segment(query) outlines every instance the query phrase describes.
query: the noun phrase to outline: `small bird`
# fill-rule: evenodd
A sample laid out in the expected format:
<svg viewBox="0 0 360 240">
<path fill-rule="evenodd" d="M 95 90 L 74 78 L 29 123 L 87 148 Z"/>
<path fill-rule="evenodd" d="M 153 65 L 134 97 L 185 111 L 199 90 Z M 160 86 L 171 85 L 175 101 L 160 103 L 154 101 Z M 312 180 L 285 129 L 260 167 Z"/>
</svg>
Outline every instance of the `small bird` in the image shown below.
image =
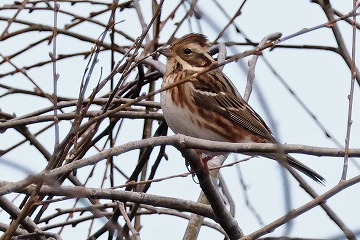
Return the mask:
<svg viewBox="0 0 360 240">
<path fill-rule="evenodd" d="M 216 63 L 209 53 L 209 49 L 210 45 L 204 35 L 195 33 L 190 33 L 174 41 L 167 47 L 159 49 L 159 52 L 167 57 L 167 62 L 166 71 L 163 78 L 162 88 L 183 80 L 189 76 L 191 80 L 161 92 L 161 106 L 166 122 L 173 132 L 183 134 L 189 136 L 208 140 L 239 143 L 278 143 L 271 131 L 264 121 L 248 104 L 241 96 L 231 82 L 222 72 L 218 67 L 196 77 L 191 77 L 192 75 L 205 70 L 211 65 Z M 326 180 L 320 175 L 288 154 L 280 153 L 264 153 L 263 156 L 270 158 L 289 165 L 302 172 L 314 180 L 322 184 Z"/>
</svg>

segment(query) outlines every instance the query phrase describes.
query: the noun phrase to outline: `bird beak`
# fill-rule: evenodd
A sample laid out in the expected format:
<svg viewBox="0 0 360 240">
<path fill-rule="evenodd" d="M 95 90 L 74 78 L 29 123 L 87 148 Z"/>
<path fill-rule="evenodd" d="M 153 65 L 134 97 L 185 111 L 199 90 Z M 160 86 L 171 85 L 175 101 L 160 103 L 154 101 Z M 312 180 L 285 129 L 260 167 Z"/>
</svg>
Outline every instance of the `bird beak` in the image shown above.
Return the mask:
<svg viewBox="0 0 360 240">
<path fill-rule="evenodd" d="M 174 55 L 174 54 L 170 47 L 171 46 L 166 46 L 168 47 L 162 47 L 157 50 L 159 53 L 167 57 L 175 56 Z"/>
</svg>

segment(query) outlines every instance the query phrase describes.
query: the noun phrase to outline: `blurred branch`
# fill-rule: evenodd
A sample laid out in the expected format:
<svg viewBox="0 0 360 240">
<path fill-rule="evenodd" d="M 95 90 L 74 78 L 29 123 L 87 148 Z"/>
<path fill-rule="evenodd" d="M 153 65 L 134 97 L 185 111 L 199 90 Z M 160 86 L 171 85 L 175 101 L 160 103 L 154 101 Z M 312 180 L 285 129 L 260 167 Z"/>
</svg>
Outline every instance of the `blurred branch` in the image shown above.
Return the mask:
<svg viewBox="0 0 360 240">
<path fill-rule="evenodd" d="M 280 218 L 258 230 L 242 238 L 243 240 L 248 239 L 256 239 L 272 231 L 279 226 L 280 226 L 289 220 L 315 207 L 324 203 L 328 199 L 345 189 L 355 184 L 360 182 L 360 176 L 359 176 L 343 181 L 338 184 L 334 187 L 330 189 L 330 190 L 310 201 L 306 204 L 294 210 Z M 356 239 L 352 232 L 345 232 L 348 239 Z"/>
<path fill-rule="evenodd" d="M 323 27 L 330 27 L 332 30 L 335 38 L 338 45 L 338 49 L 339 53 L 342 57 L 350 69 L 352 69 L 352 61 L 339 28 L 337 24 L 336 23 L 341 20 L 347 19 L 351 17 L 356 16 L 360 14 L 355 11 L 360 7 L 360 3 L 357 3 L 352 10 L 352 11 L 347 14 L 335 19 L 334 16 L 334 12 L 329 0 L 313 0 L 311 1 L 317 4 L 321 7 L 329 21 L 327 24 L 322 26 Z M 358 85 L 360 85 L 360 74 L 357 68 L 355 68 L 355 74 Z"/>
</svg>

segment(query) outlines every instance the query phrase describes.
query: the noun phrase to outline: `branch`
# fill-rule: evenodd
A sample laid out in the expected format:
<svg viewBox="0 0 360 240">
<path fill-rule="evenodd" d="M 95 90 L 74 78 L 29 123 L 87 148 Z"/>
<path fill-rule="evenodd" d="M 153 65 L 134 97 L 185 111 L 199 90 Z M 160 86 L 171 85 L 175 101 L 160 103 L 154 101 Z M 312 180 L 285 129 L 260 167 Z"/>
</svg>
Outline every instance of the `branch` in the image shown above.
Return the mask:
<svg viewBox="0 0 360 240">
<path fill-rule="evenodd" d="M 43 185 L 39 191 L 39 195 L 44 195 L 63 196 L 79 198 L 106 199 L 124 202 L 131 202 L 166 208 L 175 209 L 179 211 L 184 211 L 201 215 L 213 219 L 215 218 L 213 211 L 208 205 L 202 204 L 187 200 L 183 200 L 178 198 L 165 197 L 156 195 L 138 192 L 121 191 L 121 190 L 104 189 L 84 187 L 58 186 Z M 31 194 L 35 190 L 36 186 L 33 184 L 26 187 L 17 190 L 18 193 Z M 0 181 L 0 186 L 5 186 L 13 183 L 5 181 Z"/>
<path fill-rule="evenodd" d="M 256 239 L 268 233 L 297 216 L 323 203 L 328 199 L 345 189 L 355 184 L 360 182 L 360 175 L 351 179 L 341 182 L 337 185 L 328 191 L 314 199 L 310 201 L 306 204 L 292 211 L 271 223 L 256 231 L 240 239 L 243 240 L 252 239 Z M 348 238 L 351 239 L 356 239 L 354 238 Z"/>
<path fill-rule="evenodd" d="M 186 160 L 188 161 L 191 167 L 196 173 L 201 188 L 209 202 L 214 212 L 215 216 L 215 221 L 217 221 L 226 232 L 230 239 L 238 239 L 243 236 L 242 230 L 241 230 L 236 221 L 227 209 L 222 198 L 211 180 L 209 172 L 206 164 L 199 156 L 194 150 L 185 149 L 181 151 Z"/>
</svg>

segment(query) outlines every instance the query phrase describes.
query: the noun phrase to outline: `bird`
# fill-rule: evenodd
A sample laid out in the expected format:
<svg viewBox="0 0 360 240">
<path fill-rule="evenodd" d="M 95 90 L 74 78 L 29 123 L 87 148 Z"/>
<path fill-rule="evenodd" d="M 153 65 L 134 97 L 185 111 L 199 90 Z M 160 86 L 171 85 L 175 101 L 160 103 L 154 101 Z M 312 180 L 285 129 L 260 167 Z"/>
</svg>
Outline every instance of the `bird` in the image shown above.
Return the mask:
<svg viewBox="0 0 360 240">
<path fill-rule="evenodd" d="M 208 71 L 205 71 L 217 61 L 210 55 L 209 50 L 211 46 L 205 35 L 198 33 L 189 33 L 180 38 L 176 39 L 169 45 L 158 49 L 158 52 L 167 58 L 166 70 L 163 77 L 162 88 L 165 88 L 182 81 L 184 82 L 175 86 L 160 92 L 160 102 L 165 121 L 173 132 L 207 140 L 238 143 L 271 143 L 278 144 L 270 129 L 265 122 L 243 98 L 228 77 L 218 68 L 212 68 Z M 322 184 L 326 181 L 322 176 L 304 164 L 287 154 L 279 152 L 275 153 L 264 153 L 260 155 L 277 161 L 281 164 L 287 164 L 301 172 L 317 182 Z"/>
</svg>

